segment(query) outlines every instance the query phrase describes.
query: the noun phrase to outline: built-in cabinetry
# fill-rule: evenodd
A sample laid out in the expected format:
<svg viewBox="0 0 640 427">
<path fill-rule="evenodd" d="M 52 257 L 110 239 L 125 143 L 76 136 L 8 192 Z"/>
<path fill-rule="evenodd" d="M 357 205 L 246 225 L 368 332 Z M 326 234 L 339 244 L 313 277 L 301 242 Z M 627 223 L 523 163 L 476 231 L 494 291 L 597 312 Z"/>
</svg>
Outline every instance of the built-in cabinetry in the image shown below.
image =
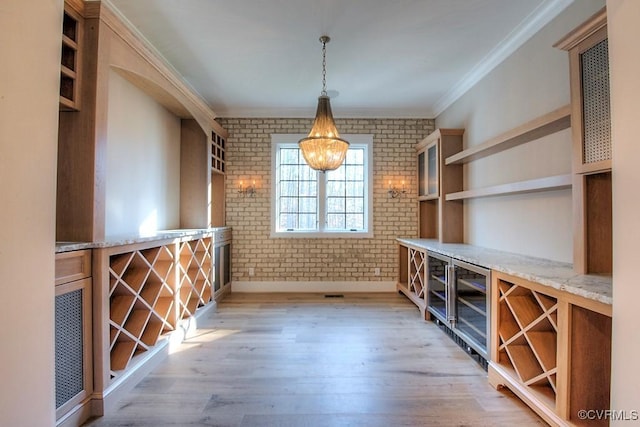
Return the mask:
<svg viewBox="0 0 640 427">
<path fill-rule="evenodd" d="M 605 411 L 609 409 L 609 399 L 611 363 L 611 306 L 553 289 L 528 280 L 498 272 L 493 275 L 494 296 L 492 304 L 495 308 L 492 318 L 492 335 L 497 337 L 491 348 L 491 361 L 489 367 L 489 382 L 495 386 L 506 386 L 532 407 L 539 415 L 552 425 L 609 425 L 605 417 L 586 420 L 578 414 L 580 410 Z"/>
<path fill-rule="evenodd" d="M 125 79 L 175 116 L 181 123 L 179 141 L 175 141 L 180 147 L 180 183 L 171 183 L 168 188 L 179 185 L 180 201 L 180 218 L 176 228 L 203 228 L 224 226 L 224 196 L 223 153 L 216 151 L 227 137 L 225 130 L 215 121 L 215 115 L 207 105 L 156 51 L 120 18 L 110 2 L 66 0 L 62 42 L 63 47 L 61 75 L 61 91 L 58 142 L 56 241 L 88 242 L 101 241 L 107 239 L 106 223 L 107 183 L 112 169 L 108 167 L 109 121 L 109 101 L 115 74 Z M 70 69 L 74 63 L 77 69 Z"/>
<path fill-rule="evenodd" d="M 609 394 L 611 378 L 611 324 L 612 284 L 611 277 L 599 275 L 576 275 L 571 264 L 558 262 L 463 244 L 448 244 L 426 239 L 398 239 L 400 265 L 397 289 L 409 297 L 430 318 L 444 325 L 457 342 L 481 357 L 481 363 L 488 368 L 489 382 L 496 387 L 508 387 L 551 425 L 607 425 L 606 416 L 600 416 L 598 420 L 580 418 L 579 410 L 590 411 L 587 418 L 594 418 L 595 410 L 602 414 L 609 409 Z"/>
<path fill-rule="evenodd" d="M 56 254 L 55 259 L 55 403 L 57 424 L 78 425 L 89 416 L 89 410 L 84 404 L 89 401 L 93 388 L 92 321 L 92 298 L 91 253 L 90 249 Z"/>
<path fill-rule="evenodd" d="M 410 244 L 399 244 L 400 274 L 396 288 L 408 297 L 420 309 L 422 317 L 427 320 L 432 319 L 443 325 L 464 342 L 466 350 L 479 354 L 485 361 L 487 358 L 490 303 L 489 292 L 490 271 L 485 268 L 475 265 Z"/>
<path fill-rule="evenodd" d="M 573 199 L 574 221 L 574 267 L 577 273 L 585 273 L 612 274 L 612 222 L 611 133 L 608 50 L 606 19 L 606 10 L 603 9 L 558 42 L 555 46 L 569 52 L 570 64 L 571 102 L 573 122 L 572 126 L 573 142 Z"/>
<path fill-rule="evenodd" d="M 226 150 L 227 132 L 220 128 L 211 132 L 211 181 L 211 226 L 216 227 L 224 226 L 226 221 L 225 212 Z"/>
<path fill-rule="evenodd" d="M 419 223 L 418 225 L 419 237 L 437 239 L 443 242 L 463 242 L 463 204 L 458 201 L 450 201 L 445 198 L 446 194 L 462 191 L 462 167 L 458 165 L 446 165 L 444 159 L 462 150 L 462 136 L 465 130 L 459 129 L 437 129 L 416 145 L 417 156 L 418 184 Z"/>
<path fill-rule="evenodd" d="M 193 320 L 203 308 L 210 307 L 213 300 L 229 290 L 229 281 L 215 288 L 218 272 L 226 271 L 224 260 L 218 253 L 218 248 L 230 247 L 232 234 L 228 228 L 214 230 L 165 232 L 154 239 L 147 238 L 137 242 L 100 246 L 94 250 L 94 265 L 96 288 L 94 303 L 98 311 L 94 319 L 95 334 L 101 346 L 96 351 L 102 355 L 101 365 L 96 368 L 97 388 L 109 393 L 120 381 L 166 347 L 168 333 L 176 331 L 183 335 L 195 324 Z"/>
</svg>

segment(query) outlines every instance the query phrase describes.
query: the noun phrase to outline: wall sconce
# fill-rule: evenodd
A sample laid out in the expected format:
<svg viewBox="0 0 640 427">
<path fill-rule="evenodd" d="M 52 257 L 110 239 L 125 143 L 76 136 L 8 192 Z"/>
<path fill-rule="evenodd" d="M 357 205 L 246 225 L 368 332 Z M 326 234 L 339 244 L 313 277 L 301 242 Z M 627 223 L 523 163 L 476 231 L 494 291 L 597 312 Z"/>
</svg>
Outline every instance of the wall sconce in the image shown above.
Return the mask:
<svg viewBox="0 0 640 427">
<path fill-rule="evenodd" d="M 240 181 L 239 186 L 238 193 L 242 194 L 245 197 L 254 197 L 256 193 L 255 184 L 255 180 L 253 180 L 251 185 L 244 186 L 242 181 Z"/>
<path fill-rule="evenodd" d="M 388 182 L 388 197 L 394 199 L 399 197 L 407 192 L 405 188 L 405 182 L 403 179 L 401 189 L 396 187 L 392 187 L 392 182 L 390 179 Z"/>
</svg>

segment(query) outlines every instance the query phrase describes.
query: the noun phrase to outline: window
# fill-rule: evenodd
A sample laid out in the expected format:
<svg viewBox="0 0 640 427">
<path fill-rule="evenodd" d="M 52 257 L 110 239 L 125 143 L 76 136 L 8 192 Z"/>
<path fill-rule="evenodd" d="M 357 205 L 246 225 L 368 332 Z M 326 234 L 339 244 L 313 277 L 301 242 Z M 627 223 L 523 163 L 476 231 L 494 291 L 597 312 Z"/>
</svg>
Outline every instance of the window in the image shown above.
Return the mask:
<svg viewBox="0 0 640 427">
<path fill-rule="evenodd" d="M 373 135 L 342 135 L 350 144 L 345 161 L 337 170 L 322 173 L 312 170 L 305 162 L 297 142 L 307 135 L 297 134 L 272 134 L 272 237 L 372 237 L 372 153 Z"/>
</svg>

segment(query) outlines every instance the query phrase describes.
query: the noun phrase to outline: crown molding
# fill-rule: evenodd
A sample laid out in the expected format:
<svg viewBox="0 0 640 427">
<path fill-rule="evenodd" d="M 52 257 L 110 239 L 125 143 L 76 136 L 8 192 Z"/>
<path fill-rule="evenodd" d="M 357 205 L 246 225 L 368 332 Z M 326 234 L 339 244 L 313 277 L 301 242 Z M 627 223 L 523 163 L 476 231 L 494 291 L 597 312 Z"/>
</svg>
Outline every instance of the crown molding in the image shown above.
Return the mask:
<svg viewBox="0 0 640 427">
<path fill-rule="evenodd" d="M 428 108 L 422 108 L 418 109 L 414 108 L 399 109 L 387 108 L 374 109 L 360 108 L 347 109 L 341 108 L 338 112 L 334 110 L 333 115 L 335 120 L 360 118 L 365 119 L 387 119 L 391 118 L 406 119 L 432 119 L 435 117 L 432 110 Z M 279 108 L 232 108 L 228 109 L 216 108 L 217 117 L 224 118 L 313 118 L 316 112 L 316 108 Z"/>
<path fill-rule="evenodd" d="M 571 4 L 575 0 L 545 0 L 532 12 L 500 43 L 494 48 L 456 84 L 435 103 L 433 108 L 434 118 L 439 115 L 456 101 L 533 36 Z"/>
</svg>

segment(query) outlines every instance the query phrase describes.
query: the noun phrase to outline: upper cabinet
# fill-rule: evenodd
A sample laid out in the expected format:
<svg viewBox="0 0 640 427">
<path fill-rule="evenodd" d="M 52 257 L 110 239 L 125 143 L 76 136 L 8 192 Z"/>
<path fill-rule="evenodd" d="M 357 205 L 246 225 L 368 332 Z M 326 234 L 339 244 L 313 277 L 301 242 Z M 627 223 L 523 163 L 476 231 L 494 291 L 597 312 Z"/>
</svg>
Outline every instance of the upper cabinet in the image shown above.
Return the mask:
<svg viewBox="0 0 640 427">
<path fill-rule="evenodd" d="M 439 196 L 438 163 L 438 139 L 435 139 L 427 145 L 425 145 L 418 149 L 418 194 L 419 200 L 425 200 Z"/>
<path fill-rule="evenodd" d="M 447 194 L 461 191 L 463 183 L 462 164 L 445 165 L 445 159 L 461 151 L 464 129 L 437 129 L 416 145 L 418 178 L 419 228 L 419 237 L 433 239 L 449 243 L 463 243 L 463 205 L 461 201 L 450 201 L 445 198 Z"/>
<path fill-rule="evenodd" d="M 612 145 L 611 134 L 609 70 L 606 18 L 606 9 L 602 9 L 583 24 L 571 32 L 554 46 L 569 52 L 570 71 L 573 149 L 573 200 L 574 222 L 574 269 L 580 274 L 612 274 L 612 205 L 611 160 Z"/>
</svg>

